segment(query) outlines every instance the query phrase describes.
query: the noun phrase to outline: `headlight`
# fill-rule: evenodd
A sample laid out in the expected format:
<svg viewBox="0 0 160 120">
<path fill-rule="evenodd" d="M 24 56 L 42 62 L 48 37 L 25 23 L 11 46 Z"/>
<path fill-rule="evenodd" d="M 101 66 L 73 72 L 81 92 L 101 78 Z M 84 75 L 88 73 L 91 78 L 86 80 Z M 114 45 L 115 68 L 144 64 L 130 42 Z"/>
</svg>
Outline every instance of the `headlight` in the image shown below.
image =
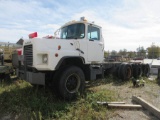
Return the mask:
<svg viewBox="0 0 160 120">
<path fill-rule="evenodd" d="M 49 55 L 46 54 L 42 55 L 42 63 L 48 63 L 48 56 Z"/>
</svg>

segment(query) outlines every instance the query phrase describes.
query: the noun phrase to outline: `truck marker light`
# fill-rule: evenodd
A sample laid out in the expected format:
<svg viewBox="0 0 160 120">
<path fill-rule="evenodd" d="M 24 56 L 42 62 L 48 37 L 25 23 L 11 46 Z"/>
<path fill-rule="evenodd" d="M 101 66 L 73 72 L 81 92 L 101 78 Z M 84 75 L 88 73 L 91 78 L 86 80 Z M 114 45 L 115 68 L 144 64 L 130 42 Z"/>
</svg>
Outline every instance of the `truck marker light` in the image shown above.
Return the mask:
<svg viewBox="0 0 160 120">
<path fill-rule="evenodd" d="M 35 33 L 34 31 L 34 33 L 29 34 L 29 38 L 33 38 L 38 36 L 36 31 Z"/>
<path fill-rule="evenodd" d="M 62 49 L 61 48 L 60 44 L 58 47 L 58 50 Z"/>
<path fill-rule="evenodd" d="M 84 18 L 86 17 L 81 17 L 80 20 L 81 21 L 87 22 L 88 21 Z"/>
<path fill-rule="evenodd" d="M 56 52 L 55 57 L 58 57 L 58 53 L 57 54 Z"/>
</svg>

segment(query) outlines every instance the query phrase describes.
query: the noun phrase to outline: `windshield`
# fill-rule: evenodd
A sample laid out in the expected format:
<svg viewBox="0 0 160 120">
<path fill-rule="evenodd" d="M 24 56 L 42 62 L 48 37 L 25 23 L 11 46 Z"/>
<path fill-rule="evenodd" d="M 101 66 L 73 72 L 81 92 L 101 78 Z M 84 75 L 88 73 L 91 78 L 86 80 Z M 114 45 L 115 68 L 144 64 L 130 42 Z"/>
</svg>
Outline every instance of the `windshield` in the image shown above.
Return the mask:
<svg viewBox="0 0 160 120">
<path fill-rule="evenodd" d="M 84 38 L 85 34 L 85 25 L 82 23 L 76 23 L 78 24 L 73 24 L 68 26 L 64 26 L 66 27 L 61 28 L 60 33 L 60 39 L 80 39 Z"/>
</svg>

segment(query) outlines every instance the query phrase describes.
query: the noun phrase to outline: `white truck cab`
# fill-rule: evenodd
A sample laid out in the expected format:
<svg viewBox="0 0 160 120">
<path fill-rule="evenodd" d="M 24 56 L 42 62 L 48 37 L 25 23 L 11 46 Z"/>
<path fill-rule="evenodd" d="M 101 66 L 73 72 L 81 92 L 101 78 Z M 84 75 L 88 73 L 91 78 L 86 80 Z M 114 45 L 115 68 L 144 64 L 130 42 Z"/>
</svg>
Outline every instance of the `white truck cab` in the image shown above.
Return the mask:
<svg viewBox="0 0 160 120">
<path fill-rule="evenodd" d="M 79 21 L 72 21 L 67 23 L 55 32 L 55 38 L 53 39 L 39 38 L 34 38 L 27 40 L 25 40 L 24 45 L 24 52 L 27 64 L 37 69 L 38 70 L 56 70 L 56 68 L 59 62 L 66 57 L 77 57 L 81 58 L 84 64 L 95 64 L 102 63 L 104 54 L 104 43 L 101 30 L 101 27 L 92 23 L 88 22 L 83 18 Z"/>
</svg>

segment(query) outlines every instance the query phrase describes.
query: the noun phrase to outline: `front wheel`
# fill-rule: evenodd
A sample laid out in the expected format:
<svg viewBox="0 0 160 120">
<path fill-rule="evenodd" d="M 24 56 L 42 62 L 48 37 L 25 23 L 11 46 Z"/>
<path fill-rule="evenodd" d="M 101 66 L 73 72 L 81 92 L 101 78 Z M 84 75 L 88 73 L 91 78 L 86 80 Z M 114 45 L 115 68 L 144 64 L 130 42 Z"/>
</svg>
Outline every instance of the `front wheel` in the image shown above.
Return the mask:
<svg viewBox="0 0 160 120">
<path fill-rule="evenodd" d="M 69 66 L 71 67 L 67 67 L 61 74 L 59 81 L 59 89 L 60 97 L 61 95 L 63 99 L 70 100 L 75 99 L 78 93 L 80 93 L 80 94 L 84 91 L 85 85 L 85 79 L 83 71 L 78 67 L 74 66 Z"/>
</svg>

